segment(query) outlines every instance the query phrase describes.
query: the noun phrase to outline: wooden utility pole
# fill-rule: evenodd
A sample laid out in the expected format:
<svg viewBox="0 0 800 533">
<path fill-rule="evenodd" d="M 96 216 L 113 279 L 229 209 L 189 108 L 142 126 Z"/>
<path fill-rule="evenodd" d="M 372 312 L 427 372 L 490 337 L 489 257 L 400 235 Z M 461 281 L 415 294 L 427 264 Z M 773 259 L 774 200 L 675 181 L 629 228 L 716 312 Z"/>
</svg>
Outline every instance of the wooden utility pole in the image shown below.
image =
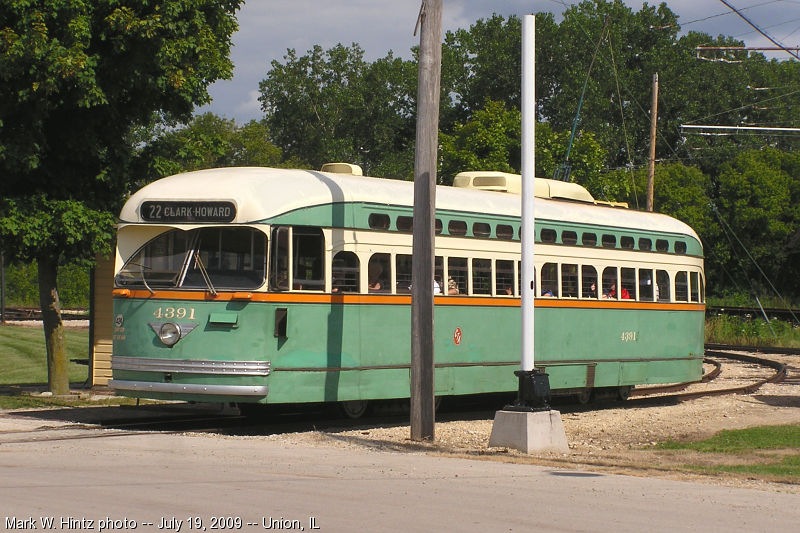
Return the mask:
<svg viewBox="0 0 800 533">
<path fill-rule="evenodd" d="M 419 16 L 420 40 L 418 76 L 418 102 L 414 178 L 414 218 L 412 255 L 411 386 L 410 394 L 411 404 L 410 432 L 412 441 L 434 440 L 435 403 L 434 398 L 434 303 L 433 299 L 435 198 L 441 57 L 442 0 L 423 0 Z"/>
<path fill-rule="evenodd" d="M 658 84 L 658 73 L 654 73 L 653 78 L 651 114 L 650 143 L 650 152 L 648 176 L 648 183 L 646 209 L 651 213 L 654 209 L 654 181 L 655 161 L 656 145 L 657 123 Z"/>
</svg>

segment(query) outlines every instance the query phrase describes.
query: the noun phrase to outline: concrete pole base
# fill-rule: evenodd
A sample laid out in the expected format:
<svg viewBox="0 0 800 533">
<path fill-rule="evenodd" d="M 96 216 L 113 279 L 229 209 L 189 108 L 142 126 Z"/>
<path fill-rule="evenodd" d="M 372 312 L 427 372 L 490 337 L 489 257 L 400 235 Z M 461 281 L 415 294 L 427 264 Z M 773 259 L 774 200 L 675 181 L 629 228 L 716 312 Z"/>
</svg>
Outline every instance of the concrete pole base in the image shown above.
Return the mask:
<svg viewBox="0 0 800 533">
<path fill-rule="evenodd" d="M 530 453 L 538 451 L 547 451 L 568 452 L 569 450 L 560 412 L 554 410 L 529 412 L 505 411 L 501 410 L 496 413 L 488 447 L 502 447 L 513 448 L 526 453 Z"/>
</svg>

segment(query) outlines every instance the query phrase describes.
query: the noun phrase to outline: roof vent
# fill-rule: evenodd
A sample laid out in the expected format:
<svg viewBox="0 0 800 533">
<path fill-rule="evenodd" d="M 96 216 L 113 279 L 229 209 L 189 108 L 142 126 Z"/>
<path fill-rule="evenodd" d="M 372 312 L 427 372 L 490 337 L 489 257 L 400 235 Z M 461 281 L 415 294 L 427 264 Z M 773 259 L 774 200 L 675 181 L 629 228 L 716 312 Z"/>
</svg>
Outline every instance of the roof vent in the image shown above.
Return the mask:
<svg viewBox="0 0 800 533">
<path fill-rule="evenodd" d="M 522 181 L 520 175 L 501 172 L 487 171 L 461 172 L 455 176 L 453 184 L 454 187 L 494 191 L 520 195 Z M 535 178 L 534 187 L 534 193 L 536 197 L 557 199 L 564 199 L 589 203 L 595 203 L 594 199 L 585 188 L 577 184 L 542 178 Z"/>
<path fill-rule="evenodd" d="M 338 163 L 329 163 L 323 164 L 321 168 L 321 172 L 328 172 L 333 173 L 348 174 L 356 176 L 362 176 L 363 172 L 360 166 L 354 164 L 337 162 Z"/>
</svg>

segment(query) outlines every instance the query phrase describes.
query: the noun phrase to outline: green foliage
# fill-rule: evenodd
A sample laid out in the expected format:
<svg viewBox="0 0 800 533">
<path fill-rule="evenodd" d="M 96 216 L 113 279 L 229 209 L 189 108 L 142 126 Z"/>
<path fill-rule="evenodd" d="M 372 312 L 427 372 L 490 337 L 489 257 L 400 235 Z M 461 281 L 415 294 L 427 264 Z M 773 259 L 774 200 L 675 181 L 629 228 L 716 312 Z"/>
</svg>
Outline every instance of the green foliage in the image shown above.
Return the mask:
<svg viewBox="0 0 800 533">
<path fill-rule="evenodd" d="M 520 147 L 520 113 L 516 110 L 506 110 L 502 102 L 487 101 L 484 108 L 475 112 L 471 120 L 465 124 L 455 123 L 452 134 L 440 133 L 440 153 L 441 169 L 439 173 L 441 183 L 451 184 L 456 173 L 467 170 L 486 169 L 505 172 L 519 172 L 519 160 L 517 159 Z M 516 159 L 512 165 L 512 158 Z"/>
<path fill-rule="evenodd" d="M 269 135 L 265 122 L 253 120 L 242 126 L 237 126 L 234 120 L 229 120 L 210 113 L 207 113 L 194 117 L 190 123 L 180 129 L 166 129 L 160 124 L 147 134 L 148 141 L 139 151 L 136 157 L 136 165 L 137 185 L 142 185 L 159 178 L 183 172 L 208 168 L 239 166 L 290 167 L 296 168 L 304 166 L 296 160 L 282 161 L 282 151 L 269 141 Z"/>
<path fill-rule="evenodd" d="M 87 251 L 98 253 L 109 253 L 113 236 L 114 217 L 106 211 L 95 210 L 77 200 L 54 200 L 43 194 L 14 199 L 8 198 L 0 201 L 0 234 L 4 249 L 12 259 L 30 260 L 42 257 L 62 257 L 70 259 L 89 259 Z"/>
<path fill-rule="evenodd" d="M 0 3 L 0 176 L 0 245 L 10 260 L 37 259 L 49 369 L 50 390 L 57 392 L 67 389 L 62 337 L 58 324 L 59 303 L 56 285 L 58 264 L 79 260 L 89 260 L 110 249 L 113 218 L 130 186 L 129 167 L 136 130 L 149 124 L 157 113 L 168 120 L 187 119 L 194 106 L 210 101 L 207 88 L 214 80 L 231 77 L 232 65 L 228 57 L 239 0 L 173 0 L 121 3 L 116 0 L 54 0 L 47 2 L 12 0 Z"/>
<path fill-rule="evenodd" d="M 795 348 L 800 347 L 800 326 L 789 322 L 771 319 L 769 325 L 762 319 L 757 317 L 747 318 L 725 315 L 719 315 L 706 320 L 705 339 L 706 343 L 716 343 L 746 346 L 769 346 Z"/>
<path fill-rule="evenodd" d="M 440 166 L 439 175 L 441 183 L 451 184 L 457 172 L 472 170 L 489 170 L 519 173 L 520 169 L 521 119 L 519 110 L 506 108 L 502 102 L 488 100 L 483 108 L 474 112 L 471 119 L 465 123 L 456 123 L 453 127 L 453 133 L 440 132 Z M 580 135 L 573 147 L 570 161 L 572 168 L 572 180 L 585 186 L 594 192 L 600 189 L 613 190 L 612 194 L 617 194 L 616 182 L 606 182 L 600 174 L 603 165 L 604 153 L 591 134 Z M 538 123 L 536 127 L 536 168 L 538 176 L 551 176 L 556 167 L 561 164 L 567 149 L 569 132 L 554 133 L 547 123 Z"/>
<path fill-rule="evenodd" d="M 6 266 L 6 306 L 11 307 L 38 307 L 39 301 L 37 278 L 37 263 L 21 263 Z M 59 268 L 58 279 L 59 294 L 63 307 L 67 309 L 88 309 L 90 288 L 89 268 L 79 264 L 68 264 Z"/>
<path fill-rule="evenodd" d="M 349 47 L 340 44 L 326 51 L 318 45 L 301 57 L 294 49 L 289 49 L 283 63 L 273 61 L 267 78 L 260 83 L 260 100 L 273 141 L 289 156 L 309 163 L 314 169 L 326 162 L 344 161 L 359 163 L 369 175 L 375 168 L 394 169 L 406 158 L 391 157 L 392 163 L 384 164 L 385 154 L 402 154 L 413 144 L 415 125 L 414 121 L 416 82 L 416 68 L 413 63 L 396 58 L 391 54 L 372 63 L 365 61 L 363 51 L 356 43 Z M 406 177 L 412 174 L 413 166 L 398 169 L 398 174 L 389 177 Z"/>
<path fill-rule="evenodd" d="M 507 19 L 495 14 L 488 19 L 476 21 L 468 30 L 460 29 L 453 32 L 449 31 L 445 35 L 442 53 L 442 97 L 441 124 L 444 131 L 449 131 L 455 123 L 468 121 L 472 114 L 485 106 L 488 101 L 505 101 L 510 108 L 519 110 L 521 106 L 520 94 L 521 36 L 521 19 L 513 15 Z"/>
<path fill-rule="evenodd" d="M 4 175 L 0 185 L 0 238 L 6 251 L 21 259 L 40 256 L 88 259 L 109 250 L 112 216 L 103 213 L 116 212 L 129 185 L 125 168 L 132 149 L 131 129 L 149 123 L 155 111 L 169 117 L 188 117 L 194 105 L 209 102 L 207 86 L 216 79 L 230 77 L 233 68 L 228 57 L 231 36 L 237 25 L 234 17 L 239 1 L 177 0 L 121 5 L 116 0 L 33 2 L 14 0 L 0 5 L 0 174 Z M 55 216 L 46 216 L 53 209 Z"/>
</svg>

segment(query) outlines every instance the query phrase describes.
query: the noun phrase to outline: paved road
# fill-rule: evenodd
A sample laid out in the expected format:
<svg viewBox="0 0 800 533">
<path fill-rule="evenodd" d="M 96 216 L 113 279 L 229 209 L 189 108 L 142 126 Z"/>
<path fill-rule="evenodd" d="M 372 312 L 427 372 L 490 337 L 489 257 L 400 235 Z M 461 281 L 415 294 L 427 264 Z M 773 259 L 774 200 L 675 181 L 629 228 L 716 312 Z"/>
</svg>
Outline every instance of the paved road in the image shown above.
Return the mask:
<svg viewBox="0 0 800 533">
<path fill-rule="evenodd" d="M 440 458 L 419 454 L 292 446 L 268 437 L 243 438 L 173 434 L 122 434 L 111 431 L 65 426 L 62 432 L 41 431 L 43 437 L 63 436 L 62 440 L 31 441 L 38 433 L 17 431 L 55 422 L 13 420 L 15 427 L 8 426 L 8 417 L 0 416 L 0 529 L 21 529 L 34 523 L 40 531 L 51 517 L 54 530 L 91 531 L 192 531 L 226 525 L 222 530 L 263 531 L 266 527 L 326 532 L 503 531 L 636 531 L 792 531 L 800 524 L 800 495 L 720 487 L 703 484 L 612 475 L 475 460 Z M 214 517 L 233 517 L 231 521 L 214 522 Z"/>
</svg>

